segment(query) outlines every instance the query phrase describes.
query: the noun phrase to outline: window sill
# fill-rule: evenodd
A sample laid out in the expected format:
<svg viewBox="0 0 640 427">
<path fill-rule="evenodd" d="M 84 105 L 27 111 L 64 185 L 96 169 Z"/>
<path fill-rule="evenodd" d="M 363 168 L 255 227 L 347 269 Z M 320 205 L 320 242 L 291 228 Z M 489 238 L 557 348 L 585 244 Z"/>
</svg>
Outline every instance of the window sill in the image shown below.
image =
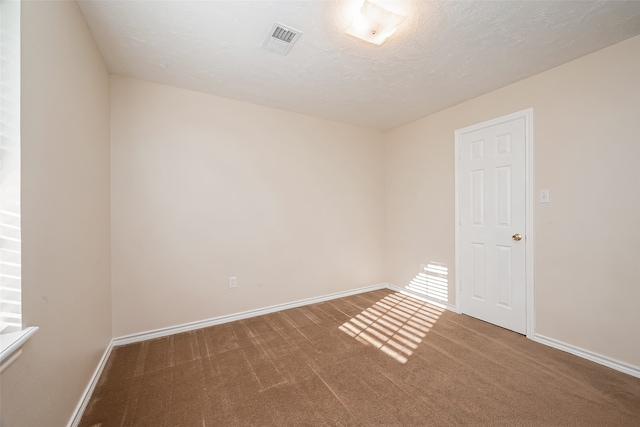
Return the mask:
<svg viewBox="0 0 640 427">
<path fill-rule="evenodd" d="M 4 371 L 11 363 L 17 359 L 22 352 L 22 346 L 38 331 L 39 327 L 29 327 L 19 331 L 10 333 L 0 334 L 0 373 Z"/>
</svg>

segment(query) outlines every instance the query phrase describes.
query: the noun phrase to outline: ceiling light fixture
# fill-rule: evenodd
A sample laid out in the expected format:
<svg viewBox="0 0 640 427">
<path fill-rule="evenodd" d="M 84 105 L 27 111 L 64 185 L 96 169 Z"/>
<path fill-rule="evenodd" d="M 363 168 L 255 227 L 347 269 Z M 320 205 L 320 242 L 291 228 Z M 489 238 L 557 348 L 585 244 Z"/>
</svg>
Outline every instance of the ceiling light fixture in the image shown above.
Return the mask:
<svg viewBox="0 0 640 427">
<path fill-rule="evenodd" d="M 359 12 L 345 31 L 348 34 L 356 37 L 373 44 L 380 45 L 390 36 L 394 33 L 399 25 L 405 18 L 405 16 L 395 13 L 378 4 L 365 0 Z"/>
</svg>

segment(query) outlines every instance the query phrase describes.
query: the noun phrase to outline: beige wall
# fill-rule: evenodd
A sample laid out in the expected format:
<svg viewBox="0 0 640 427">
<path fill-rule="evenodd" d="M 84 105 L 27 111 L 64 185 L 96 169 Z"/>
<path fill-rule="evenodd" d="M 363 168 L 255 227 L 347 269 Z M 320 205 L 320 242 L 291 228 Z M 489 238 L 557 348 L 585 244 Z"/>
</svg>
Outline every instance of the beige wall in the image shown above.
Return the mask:
<svg viewBox="0 0 640 427">
<path fill-rule="evenodd" d="M 60 426 L 67 423 L 111 338 L 109 203 L 109 78 L 105 67 L 76 3 L 63 1 L 41 2 L 24 1 L 22 5 L 22 109 L 22 183 L 23 317 L 25 326 L 37 325 L 41 330 L 25 345 L 23 354 L 1 376 L 1 425 L 5 427 Z"/>
<path fill-rule="evenodd" d="M 640 289 L 640 166 L 640 36 L 391 131 L 385 135 L 386 185 L 386 271 L 388 282 L 405 287 L 416 273 L 421 263 L 432 261 L 445 263 L 454 272 L 454 130 L 530 107 L 534 107 L 535 147 L 535 187 L 550 189 L 551 204 L 535 204 L 535 308 L 537 333 L 640 367 L 640 341 L 638 337 Z M 449 276 L 450 295 L 454 293 L 455 276 Z"/>
<path fill-rule="evenodd" d="M 375 131 L 136 80 L 112 76 L 112 271 L 114 336 L 119 336 L 381 283 L 382 279 L 383 193 L 382 135 Z M 237 276 L 237 288 L 229 289 L 229 276 Z"/>
</svg>

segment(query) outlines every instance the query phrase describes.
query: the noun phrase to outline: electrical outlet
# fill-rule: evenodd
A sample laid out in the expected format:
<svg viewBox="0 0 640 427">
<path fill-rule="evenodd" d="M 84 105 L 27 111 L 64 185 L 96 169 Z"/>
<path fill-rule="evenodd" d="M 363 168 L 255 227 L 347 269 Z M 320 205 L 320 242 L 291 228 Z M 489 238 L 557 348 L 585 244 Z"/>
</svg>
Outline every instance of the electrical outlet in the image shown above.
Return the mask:
<svg viewBox="0 0 640 427">
<path fill-rule="evenodd" d="M 236 288 L 237 280 L 235 276 L 231 277 L 230 278 L 229 283 L 229 287 L 232 288 Z"/>
</svg>

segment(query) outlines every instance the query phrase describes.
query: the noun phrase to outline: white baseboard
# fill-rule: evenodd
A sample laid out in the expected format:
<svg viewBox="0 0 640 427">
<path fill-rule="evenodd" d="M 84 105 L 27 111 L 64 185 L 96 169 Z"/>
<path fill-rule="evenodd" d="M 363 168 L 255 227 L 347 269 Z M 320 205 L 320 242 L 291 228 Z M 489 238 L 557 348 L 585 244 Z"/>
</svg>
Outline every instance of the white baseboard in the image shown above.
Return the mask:
<svg viewBox="0 0 640 427">
<path fill-rule="evenodd" d="M 640 367 L 628 364 L 575 346 L 538 334 L 534 334 L 532 340 L 551 347 L 567 352 L 602 365 L 635 377 L 640 378 Z"/>
<path fill-rule="evenodd" d="M 117 346 L 133 343 L 203 328 L 289 309 L 376 290 L 385 289 L 404 294 L 454 312 L 459 313 L 458 309 L 453 305 L 425 297 L 421 295 L 388 283 L 380 284 L 296 301 L 272 306 L 208 319 L 150 331 L 114 338 L 110 343 L 100 361 L 70 420 L 68 427 L 77 427 L 87 406 L 113 348 Z M 562 342 L 539 334 L 534 334 L 533 340 L 540 343 L 575 355 L 633 376 L 640 378 L 640 368 Z"/>
<path fill-rule="evenodd" d="M 425 296 L 407 289 L 401 288 L 391 284 L 385 283 L 387 289 L 415 298 L 428 303 L 454 312 L 459 313 L 459 311 L 455 306 L 448 303 L 431 298 Z"/>
<path fill-rule="evenodd" d="M 346 291 L 339 292 L 318 297 L 301 300 L 243 312 L 165 328 L 130 335 L 112 339 L 104 353 L 91 379 L 70 419 L 68 427 L 77 427 L 88 404 L 111 353 L 114 347 L 193 330 L 271 313 L 279 311 L 334 299 L 387 288 L 387 284 L 380 284 Z"/>
<path fill-rule="evenodd" d="M 640 378 L 640 367 L 625 363 L 563 342 L 543 335 L 534 333 L 531 339 L 539 343 L 567 352 L 602 365 L 624 373 L 635 377 Z M 459 309 L 453 305 L 425 297 L 410 291 L 388 283 L 387 282 L 386 287 L 391 290 L 397 292 L 407 295 L 449 310 L 460 314 Z"/>
<path fill-rule="evenodd" d="M 78 426 L 98 382 L 108 359 L 114 346 L 114 341 L 111 340 L 98 364 L 98 365 L 81 397 L 80 401 L 75 409 L 69 422 L 67 427 L 76 427 Z"/>
<path fill-rule="evenodd" d="M 150 331 L 143 332 L 120 337 L 114 338 L 113 345 L 118 346 L 147 340 L 199 329 L 216 325 L 258 316 L 293 308 L 304 306 L 333 299 L 340 298 L 357 294 L 387 288 L 387 284 L 386 283 L 339 292 L 318 297 L 310 298 L 272 306 L 203 320 Z"/>
</svg>

